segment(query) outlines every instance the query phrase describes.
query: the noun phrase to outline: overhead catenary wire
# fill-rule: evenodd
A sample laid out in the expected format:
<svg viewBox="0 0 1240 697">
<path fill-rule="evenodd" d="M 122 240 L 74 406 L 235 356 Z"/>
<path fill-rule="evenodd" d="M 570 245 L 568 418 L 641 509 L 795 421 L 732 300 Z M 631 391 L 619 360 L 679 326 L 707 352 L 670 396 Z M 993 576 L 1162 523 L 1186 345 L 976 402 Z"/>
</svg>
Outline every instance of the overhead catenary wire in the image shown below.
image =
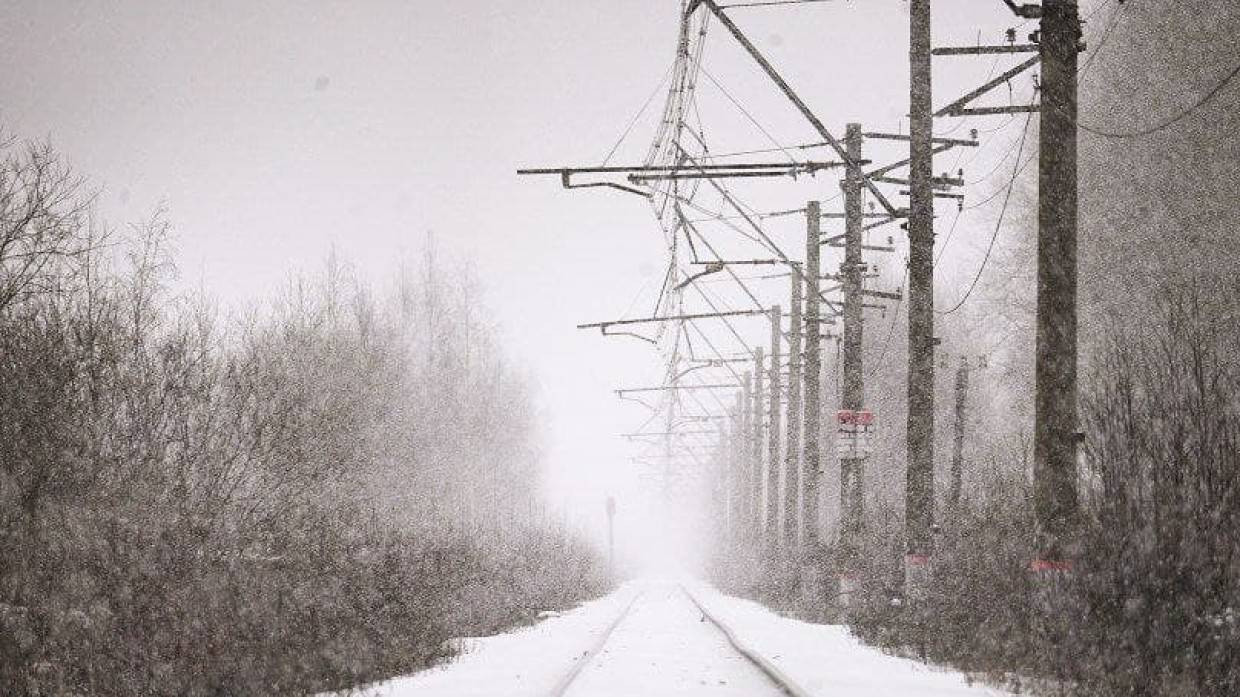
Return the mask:
<svg viewBox="0 0 1240 697">
<path fill-rule="evenodd" d="M 829 144 L 824 142 L 817 142 L 787 146 L 786 148 L 782 146 L 769 148 L 743 150 L 720 153 L 712 153 L 712 158 L 723 158 L 759 154 L 766 154 L 784 151 L 784 150 L 799 149 L 803 150 L 829 147 Z"/>
<path fill-rule="evenodd" d="M 731 94 L 703 67 L 700 59 L 703 43 L 699 43 L 679 53 L 670 74 L 679 74 L 679 86 L 669 93 L 667 112 L 675 117 L 662 121 L 667 133 L 659 136 L 652 151 L 663 161 L 672 161 L 681 164 L 688 162 L 707 162 L 740 154 L 781 153 L 794 162 L 798 161 L 791 153 L 808 146 L 784 146 Z M 678 258 L 677 243 L 680 230 L 684 230 L 694 261 L 698 261 L 697 250 L 692 248 L 695 235 L 705 241 L 701 231 L 691 229 L 679 206 L 703 212 L 711 218 L 697 222 L 717 222 L 726 224 L 752 242 L 762 244 L 762 240 L 727 222 L 730 218 L 745 220 L 765 239 L 764 227 L 776 227 L 766 223 L 764 219 L 775 214 L 757 213 L 753 207 L 741 201 L 719 182 L 712 179 L 706 181 L 697 180 L 683 184 L 664 182 L 646 186 L 662 198 L 654 208 L 669 239 L 668 251 L 670 259 L 658 305 L 663 303 L 665 293 L 677 303 L 684 304 L 683 286 L 676 286 L 673 292 L 668 292 L 669 279 L 673 284 L 689 267 L 678 267 L 685 260 Z M 699 75 L 704 75 L 776 147 L 721 154 L 712 153 L 707 144 L 696 86 Z M 964 295 L 953 308 L 936 314 L 945 315 L 955 312 L 969 300 L 979 283 L 1003 226 L 1016 183 L 1021 174 L 1037 156 L 1036 152 L 1028 158 L 1024 157 L 1033 114 L 1029 113 L 1019 138 L 1007 142 L 1005 151 L 983 177 L 965 183 L 970 186 L 989 180 L 1011 162 L 1012 172 L 1006 185 L 997 189 L 979 203 L 966 207 L 959 207 L 933 261 L 935 267 L 941 262 L 964 212 L 983 206 L 1002 195 L 1002 203 L 992 235 L 977 271 Z M 1107 138 L 1133 138 L 1157 132 L 1178 123 L 1217 97 L 1240 70 L 1238 65 L 1232 72 L 1183 112 L 1161 122 L 1130 131 L 1104 130 L 1077 123 L 1083 132 Z M 1085 62 L 1078 74 L 1083 77 L 1094 65 L 1102 48 L 1106 46 L 1115 28 L 1122 20 L 1122 6 L 1115 9 L 1097 41 L 1097 48 Z M 674 330 L 673 343 L 668 365 L 670 376 L 677 360 L 684 360 L 678 353 L 681 339 L 686 343 L 691 357 L 695 347 L 689 335 L 690 328 L 681 323 Z M 901 297 L 896 305 L 879 360 L 870 371 L 871 376 L 877 371 L 888 351 L 904 306 Z M 736 2 L 720 5 L 724 9 L 800 4 L 827 0 L 768 0 L 759 2 Z M 654 97 L 653 93 L 607 155 L 609 160 L 629 134 Z M 736 283 L 758 304 L 757 300 L 739 277 L 725 278 L 701 280 L 701 284 L 724 282 Z M 709 189 L 700 189 L 711 184 L 720 195 L 719 210 L 713 213 L 706 210 L 712 203 Z M 983 132 L 990 133 L 1004 129 L 1020 120 L 1013 115 Z M 709 336 L 694 322 L 692 329 L 710 344 Z M 715 305 L 696 281 L 694 286 L 710 304 Z M 727 205 L 739 212 L 740 216 L 725 216 Z M 977 117 L 968 117 L 959 121 L 953 131 Z M 736 338 L 744 344 L 744 340 L 725 319 Z M 1096 15 L 1111 2 L 1098 6 L 1090 16 Z M 704 14 L 703 25 L 698 37 L 704 36 L 706 19 L 710 16 Z M 673 405 L 680 399 L 673 394 L 666 399 Z M 691 392 L 690 396 L 699 406 L 706 407 Z M 727 293 L 727 299 L 740 299 L 734 293 Z M 1009 103 L 1012 99 L 1012 86 L 1009 81 Z M 957 168 L 962 158 L 961 151 L 956 158 Z M 712 333 L 719 338 L 718 328 L 712 327 Z M 694 146 L 690 137 L 696 139 L 701 148 Z M 718 240 L 717 230 L 707 229 Z M 730 304 L 721 300 L 718 305 L 726 307 Z M 659 348 L 661 353 L 667 345 L 665 341 Z M 682 31 L 682 37 L 690 35 L 688 31 Z M 986 152 L 988 159 L 994 150 Z M 969 161 L 977 159 L 976 153 Z M 716 397 L 721 406 L 727 407 Z M 996 64 L 992 63 L 991 74 Z M 787 211 L 791 214 L 801 211 Z"/>
<path fill-rule="evenodd" d="M 636 125 L 645 112 L 671 76 L 675 69 L 675 60 L 668 67 L 654 89 L 629 122 L 613 146 L 602 161 L 603 166 L 607 165 Z"/>
<path fill-rule="evenodd" d="M 833 2 L 836 0 L 762 0 L 754 2 L 745 2 L 720 5 L 720 9 L 729 9 L 780 6 L 820 3 L 825 2 Z"/>
<path fill-rule="evenodd" d="M 705 249 L 722 259 L 700 230 L 695 229 L 680 209 L 694 210 L 735 231 L 748 241 L 769 248 L 790 263 L 763 229 L 762 221 L 766 216 L 715 179 L 704 178 L 690 183 L 663 181 L 644 185 L 652 193 L 651 206 L 667 239 L 668 266 L 656 307 L 683 306 L 687 300 L 682 287 L 677 282 L 689 274 L 679 266 L 688 261 L 679 240 L 682 228 L 694 261 L 709 261 Z M 716 78 L 702 68 L 704 26 L 695 34 L 692 20 L 682 16 L 681 30 L 667 103 L 648 161 L 679 166 L 690 163 L 707 162 L 732 155 L 712 153 L 707 143 L 697 91 L 697 77 L 703 75 L 776 147 L 759 151 L 781 153 L 794 163 L 804 158 L 792 153 L 825 144 L 787 147 L 778 141 Z M 692 354 L 696 342 L 690 339 L 690 332 L 700 335 L 718 356 L 719 352 L 702 326 L 693 321 L 691 329 L 683 323 L 669 324 L 660 335 L 657 350 L 666 361 L 667 379 L 675 381 L 680 373 L 674 369 L 684 358 L 680 351 L 682 340 Z M 731 280 L 759 308 L 762 304 L 741 278 L 725 265 Z M 684 399 L 669 393 L 661 402 L 660 410 L 671 419 L 671 413 Z M 706 304 L 716 307 L 728 307 L 731 303 L 714 300 L 706 289 L 693 282 Z M 727 328 L 748 353 L 749 345 L 725 317 Z M 720 211 L 709 210 L 712 191 L 718 194 Z M 743 225 L 735 225 L 722 214 L 736 212 Z M 634 127 L 630 121 L 620 139 L 621 145 Z M 689 398 L 705 411 L 706 405 L 693 394 Z M 649 106 L 648 100 L 635 118 L 639 120 Z M 712 395 L 721 407 L 728 408 L 716 395 Z M 693 240 L 698 240 L 702 247 L 694 249 Z M 779 211 L 784 216 L 798 211 Z M 730 373 L 736 374 L 730 366 L 724 364 Z M 829 308 L 835 306 L 824 298 Z M 607 157 L 613 156 L 618 144 Z M 793 2 L 769 4 L 798 4 Z"/>
<path fill-rule="evenodd" d="M 792 162 L 799 161 L 789 152 L 789 148 L 783 145 L 742 105 L 721 83 L 703 66 L 701 69 L 702 73 L 770 142 Z"/>
</svg>

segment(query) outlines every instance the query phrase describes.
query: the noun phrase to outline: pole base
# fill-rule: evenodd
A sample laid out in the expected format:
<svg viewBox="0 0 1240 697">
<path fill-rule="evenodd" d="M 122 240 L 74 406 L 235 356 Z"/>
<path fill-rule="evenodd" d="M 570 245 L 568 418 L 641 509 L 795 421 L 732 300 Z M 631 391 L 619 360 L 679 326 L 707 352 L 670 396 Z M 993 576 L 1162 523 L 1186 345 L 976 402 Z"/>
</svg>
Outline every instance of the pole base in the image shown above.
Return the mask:
<svg viewBox="0 0 1240 697">
<path fill-rule="evenodd" d="M 857 574 L 850 572 L 840 573 L 838 580 L 839 585 L 838 600 L 838 604 L 840 608 L 846 611 L 852 606 L 857 599 L 857 594 L 860 587 L 859 579 Z"/>
<path fill-rule="evenodd" d="M 924 602 L 928 597 L 931 578 L 931 556 L 927 554 L 911 553 L 905 555 L 904 565 L 905 577 L 905 593 L 908 600 L 917 603 Z"/>
</svg>

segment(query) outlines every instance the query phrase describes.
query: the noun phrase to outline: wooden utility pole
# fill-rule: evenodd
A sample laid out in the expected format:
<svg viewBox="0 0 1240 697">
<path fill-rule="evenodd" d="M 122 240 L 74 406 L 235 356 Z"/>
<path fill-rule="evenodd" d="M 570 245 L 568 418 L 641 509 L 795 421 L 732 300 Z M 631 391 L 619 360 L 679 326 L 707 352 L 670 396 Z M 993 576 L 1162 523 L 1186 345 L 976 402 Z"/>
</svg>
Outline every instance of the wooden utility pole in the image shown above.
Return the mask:
<svg viewBox="0 0 1240 697">
<path fill-rule="evenodd" d="M 863 230 L 862 173 L 858 166 L 849 166 L 842 185 L 845 205 L 845 256 L 840 269 L 844 295 L 842 341 L 842 378 L 841 411 L 858 412 L 864 409 L 863 342 L 863 277 L 865 265 L 862 259 Z M 841 602 L 846 606 L 851 588 L 851 576 L 858 557 L 862 527 L 864 454 L 855 451 L 851 457 L 840 457 L 840 542 Z M 860 124 L 850 123 L 847 127 L 845 141 L 849 161 L 860 162 L 863 136 Z"/>
<path fill-rule="evenodd" d="M 723 442 L 728 444 L 728 451 L 724 455 L 728 462 L 727 491 L 727 505 L 728 509 L 726 537 L 729 543 L 734 541 L 737 536 L 737 522 L 740 518 L 737 508 L 740 498 L 737 494 L 739 489 L 740 473 L 740 459 L 738 455 L 743 436 L 740 432 L 740 412 L 744 411 L 738 395 L 737 402 L 728 416 L 728 438 Z"/>
<path fill-rule="evenodd" d="M 820 389 L 821 372 L 820 261 L 820 236 L 821 214 L 819 201 L 809 201 L 806 207 L 807 220 L 805 277 L 804 358 L 804 423 L 803 427 L 804 451 L 801 482 L 803 502 L 802 506 L 803 544 L 811 563 L 816 562 L 821 549 L 819 534 L 818 486 L 820 474 L 820 446 L 821 412 Z"/>
<path fill-rule="evenodd" d="M 785 549 L 792 550 L 798 546 L 800 526 L 798 511 L 798 500 L 800 471 L 801 394 L 802 335 L 805 330 L 802 323 L 802 280 L 795 267 L 789 277 L 791 287 L 790 308 L 788 396 L 786 402 L 785 423 L 786 431 L 783 500 L 784 533 L 783 537 Z"/>
<path fill-rule="evenodd" d="M 1041 6 L 1040 54 L 1041 78 L 1037 291 L 1035 445 L 1034 459 L 1035 507 L 1038 523 L 1037 558 L 1034 562 L 1035 570 L 1069 571 L 1075 550 L 1075 524 L 1078 513 L 1076 458 L 1077 398 L 1077 139 L 1077 68 L 1081 34 L 1077 0 L 1044 0 Z"/>
<path fill-rule="evenodd" d="M 782 504 L 780 493 L 780 472 L 782 461 L 780 456 L 782 391 L 781 376 L 782 368 L 780 359 L 782 334 L 781 330 L 782 310 L 779 305 L 773 305 L 769 311 L 770 331 L 768 423 L 768 447 L 766 489 L 766 538 L 771 550 L 779 548 L 780 534 L 779 527 Z"/>
<path fill-rule="evenodd" d="M 932 188 L 933 154 L 932 150 L 931 13 L 930 0 L 910 0 L 910 185 L 908 295 L 909 333 L 908 367 L 906 500 L 905 504 L 906 534 L 905 580 L 907 592 L 916 599 L 923 593 L 929 578 L 928 567 L 932 552 L 934 432 L 934 301 L 933 295 L 934 195 Z"/>
<path fill-rule="evenodd" d="M 752 523 L 753 517 L 752 507 L 753 503 L 750 493 L 753 445 L 754 440 L 752 418 L 752 375 L 748 371 L 743 375 L 739 411 L 741 437 L 738 444 L 737 454 L 738 466 L 736 482 L 736 492 L 738 511 L 737 525 L 742 534 L 738 537 L 742 540 L 749 540 L 753 533 Z"/>
<path fill-rule="evenodd" d="M 953 447 L 950 475 L 950 484 L 948 500 L 948 509 L 953 513 L 958 512 L 961 498 L 963 461 L 963 449 L 967 404 L 968 387 L 970 366 L 968 357 L 962 357 L 956 374 L 955 387 L 955 417 Z"/>
<path fill-rule="evenodd" d="M 763 406 L 765 402 L 763 369 L 764 365 L 764 349 L 759 345 L 754 350 L 754 390 L 753 394 L 751 426 L 753 436 L 751 474 L 748 492 L 752 502 L 752 517 L 749 522 L 752 526 L 755 542 L 759 542 L 763 536 L 763 475 L 764 445 L 762 439 L 764 424 Z"/>
</svg>

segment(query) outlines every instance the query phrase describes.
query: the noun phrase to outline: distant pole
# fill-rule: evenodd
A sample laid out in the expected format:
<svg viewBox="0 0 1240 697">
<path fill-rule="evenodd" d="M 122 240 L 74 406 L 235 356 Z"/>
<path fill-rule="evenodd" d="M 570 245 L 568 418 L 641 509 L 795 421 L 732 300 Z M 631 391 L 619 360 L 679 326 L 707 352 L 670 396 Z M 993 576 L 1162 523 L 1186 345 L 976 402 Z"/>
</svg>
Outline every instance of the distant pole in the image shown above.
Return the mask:
<svg viewBox="0 0 1240 697">
<path fill-rule="evenodd" d="M 843 412 L 856 413 L 864 409 L 863 340 L 863 281 L 864 263 L 862 257 L 863 234 L 862 173 L 858 167 L 849 167 L 842 187 L 845 205 L 845 257 L 840 269 L 844 294 L 842 344 L 842 379 L 841 408 Z M 853 452 L 840 458 L 840 510 L 841 514 L 840 539 L 840 604 L 846 608 L 850 603 L 863 526 L 863 485 L 864 453 Z M 850 161 L 860 161 L 863 138 L 861 124 L 849 123 L 846 132 L 846 147 Z"/>
<path fill-rule="evenodd" d="M 781 428 L 780 424 L 782 403 L 781 359 L 780 361 L 782 334 L 781 330 L 782 318 L 782 308 L 775 304 L 769 311 L 770 335 L 768 422 L 768 447 L 766 487 L 766 537 L 770 550 L 778 549 L 780 540 L 779 523 L 782 504 L 779 487 L 781 463 L 780 450 Z"/>
<path fill-rule="evenodd" d="M 784 549 L 793 550 L 798 546 L 800 526 L 798 513 L 800 452 L 801 410 L 802 335 L 805 330 L 802 324 L 802 276 L 794 269 L 790 276 L 791 293 L 790 304 L 789 363 L 788 396 L 786 401 L 785 424 L 786 432 L 783 500 L 784 534 Z"/>
<path fill-rule="evenodd" d="M 752 517 L 750 523 L 754 532 L 754 542 L 759 542 L 763 535 L 763 471 L 764 449 L 762 438 L 764 426 L 763 408 L 765 403 L 763 368 L 764 368 L 764 356 L 763 347 L 759 345 L 754 350 L 754 387 L 751 419 L 753 439 L 751 478 L 749 483 L 752 506 Z"/>
<path fill-rule="evenodd" d="M 608 496 L 606 502 L 606 510 L 608 522 L 608 565 L 607 570 L 609 583 L 614 583 L 614 520 L 616 509 L 616 505 L 614 497 Z"/>
<path fill-rule="evenodd" d="M 1077 401 L 1077 227 L 1078 217 L 1077 164 L 1077 69 L 1081 32 L 1077 0 L 1043 0 L 1042 7 L 1040 51 L 1041 67 L 1037 297 L 1034 493 L 1038 530 L 1036 570 L 1070 571 L 1075 549 L 1075 524 L 1078 513 L 1076 457 Z"/>
<path fill-rule="evenodd" d="M 727 430 L 724 442 L 726 451 L 723 455 L 726 470 L 724 476 L 724 539 L 730 543 L 733 539 L 736 514 L 736 489 L 738 428 L 738 410 L 734 407 L 728 414 Z"/>
<path fill-rule="evenodd" d="M 907 591 L 914 599 L 923 595 L 929 580 L 929 564 L 932 553 L 934 433 L 934 305 L 933 291 L 934 202 L 932 186 L 933 138 L 931 63 L 931 0 L 910 0 L 910 186 L 908 289 L 909 340 L 908 361 L 906 500 L 905 506 L 906 530 L 905 578 Z"/>
<path fill-rule="evenodd" d="M 801 483 L 802 489 L 802 519 L 804 548 L 813 564 L 817 563 L 821 547 L 819 535 L 818 486 L 820 474 L 820 437 L 821 419 L 820 384 L 821 377 L 820 256 L 820 234 L 821 214 L 819 201 L 809 201 L 806 207 L 807 222 L 806 235 L 806 262 L 804 275 L 806 280 L 804 328 L 804 424 L 803 428 L 804 448 Z"/>
<path fill-rule="evenodd" d="M 950 484 L 948 502 L 949 510 L 954 514 L 959 511 L 962 487 L 963 455 L 969 374 L 969 357 L 962 357 L 956 373 L 955 390 L 955 418 L 953 444 L 953 451 L 950 474 Z"/>
<path fill-rule="evenodd" d="M 677 379 L 674 374 L 671 381 L 672 389 L 667 391 L 667 409 L 664 436 L 665 455 L 663 477 L 663 502 L 665 514 L 671 515 L 671 489 L 673 446 L 673 431 L 675 424 L 675 417 L 678 392 L 675 388 L 677 383 Z"/>
<path fill-rule="evenodd" d="M 753 444 L 754 440 L 752 418 L 752 373 L 747 371 L 742 378 L 741 404 L 738 406 L 741 426 L 741 437 L 737 448 L 738 469 L 736 486 L 738 510 L 737 526 L 740 531 L 740 539 L 749 540 L 753 532 L 752 524 L 753 516 L 753 503 L 751 493 L 751 479 Z"/>
</svg>

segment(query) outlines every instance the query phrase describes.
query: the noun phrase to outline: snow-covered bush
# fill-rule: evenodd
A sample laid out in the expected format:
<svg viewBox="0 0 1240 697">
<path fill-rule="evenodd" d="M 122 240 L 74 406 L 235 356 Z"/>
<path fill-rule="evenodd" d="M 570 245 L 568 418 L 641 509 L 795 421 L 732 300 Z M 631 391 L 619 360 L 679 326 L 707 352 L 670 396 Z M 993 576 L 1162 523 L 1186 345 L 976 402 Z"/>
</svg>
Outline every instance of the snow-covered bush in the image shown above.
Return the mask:
<svg viewBox="0 0 1240 697">
<path fill-rule="evenodd" d="M 537 441 L 526 383 L 504 359 L 469 281 L 450 282 L 432 253 L 378 300 L 333 257 L 319 276 L 293 280 L 271 309 L 245 318 L 222 318 L 202 300 L 170 293 L 167 228 L 158 218 L 121 244 L 103 248 L 83 219 L 74 221 L 71 188 L 63 198 L 41 191 L 47 225 L 69 226 L 30 249 L 50 256 L 13 291 L 0 293 L 0 681 L 6 695 L 248 695 L 302 694 L 347 687 L 414 669 L 449 655 L 446 640 L 527 621 L 540 610 L 567 606 L 601 590 L 601 571 L 594 554 L 540 514 Z M 0 185 L 16 188 L 0 201 L 21 201 L 29 180 L 0 177 Z M 0 236 L 26 234 L 8 229 L 21 216 L 0 215 Z M 13 271 L 0 260 L 0 290 L 12 287 Z"/>
</svg>

